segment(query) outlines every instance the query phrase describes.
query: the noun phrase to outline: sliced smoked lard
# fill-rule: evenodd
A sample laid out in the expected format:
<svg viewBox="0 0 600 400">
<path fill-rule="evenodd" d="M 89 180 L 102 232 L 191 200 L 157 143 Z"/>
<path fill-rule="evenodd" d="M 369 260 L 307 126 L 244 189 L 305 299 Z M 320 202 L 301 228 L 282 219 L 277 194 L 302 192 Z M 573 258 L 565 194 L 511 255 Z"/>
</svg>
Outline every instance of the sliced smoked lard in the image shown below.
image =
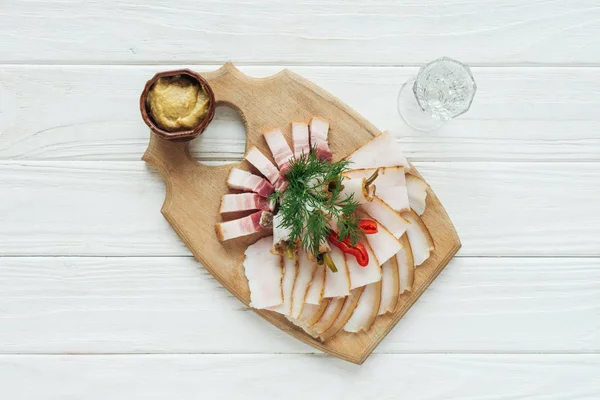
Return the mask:
<svg viewBox="0 0 600 400">
<path fill-rule="evenodd" d="M 304 155 L 308 155 L 310 151 L 310 137 L 308 125 L 307 123 L 297 122 L 292 122 L 292 135 L 294 150 L 294 154 L 295 158 L 299 158 Z"/>
<path fill-rule="evenodd" d="M 343 175 L 345 179 L 365 179 L 370 177 L 377 172 L 377 176 L 373 182 L 376 188 L 376 194 L 393 209 L 399 212 L 408 210 L 410 207 L 405 171 L 403 166 L 395 166 L 393 167 L 369 168 L 346 171 Z"/>
<path fill-rule="evenodd" d="M 262 197 L 266 198 L 274 192 L 273 186 L 265 179 L 249 172 L 238 168 L 233 168 L 227 178 L 227 184 L 229 188 L 246 192 L 253 192 Z"/>
<path fill-rule="evenodd" d="M 381 284 L 382 284 L 380 305 L 378 315 L 382 315 L 395 310 L 400 292 L 399 272 L 395 257 L 393 257 L 385 262 L 382 267 L 382 279 Z"/>
<path fill-rule="evenodd" d="M 389 132 L 385 131 L 347 156 L 346 159 L 351 162 L 350 167 L 353 169 L 372 168 L 396 166 L 404 166 L 406 170 L 411 169 L 399 146 L 393 137 Z"/>
<path fill-rule="evenodd" d="M 273 211 L 267 199 L 262 197 L 255 193 L 242 193 L 240 194 L 227 194 L 223 195 L 219 212 L 222 213 L 228 213 L 244 211 L 256 210 Z"/>
<path fill-rule="evenodd" d="M 406 231 L 411 247 L 415 266 L 419 266 L 430 257 L 430 253 L 434 248 L 434 242 L 428 229 L 419 216 L 413 211 L 402 212 L 402 216 L 410 222 Z"/>
<path fill-rule="evenodd" d="M 245 252 L 245 258 L 243 263 L 245 275 L 248 281 L 250 292 L 250 306 L 259 309 L 277 306 L 283 302 L 283 297 L 281 283 L 283 274 L 282 257 L 269 252 L 271 245 L 271 239 L 266 237 L 249 246 Z"/>
<path fill-rule="evenodd" d="M 407 189 L 410 206 L 418 215 L 422 215 L 425 211 L 426 205 L 427 190 L 429 186 L 425 181 L 413 175 L 408 174 L 406 175 Z"/>
<path fill-rule="evenodd" d="M 218 223 L 216 225 L 216 230 L 217 236 L 221 242 L 222 241 L 245 236 L 265 230 L 269 230 L 272 229 L 272 221 L 273 217 L 271 212 L 267 211 L 258 211 L 245 217 L 234 220 Z M 272 238 L 269 237 L 269 241 L 272 243 Z"/>
<path fill-rule="evenodd" d="M 284 256 L 283 258 L 283 276 L 281 280 L 281 287 L 283 299 L 282 303 L 269 309 L 287 316 L 291 316 L 293 299 L 293 289 L 297 275 L 298 269 L 298 262 L 297 257 L 290 259 Z"/>
<path fill-rule="evenodd" d="M 253 145 L 246 154 L 245 159 L 257 169 L 262 175 L 266 177 L 277 190 L 283 190 L 287 186 L 287 182 L 284 180 L 276 166 L 259 150 Z"/>
<path fill-rule="evenodd" d="M 294 156 L 281 130 L 276 129 L 265 132 L 263 135 L 278 167 L 281 174 L 285 175 L 289 169 L 289 162 Z"/>
<path fill-rule="evenodd" d="M 367 331 L 373 324 L 379 312 L 381 297 L 381 282 L 377 282 L 367 285 L 364 289 L 357 305 L 350 319 L 348 320 L 343 329 L 348 332 L 358 332 L 362 330 Z"/>
<path fill-rule="evenodd" d="M 329 147 L 328 142 L 329 122 L 323 118 L 319 117 L 313 117 L 310 122 L 309 128 L 310 132 L 310 136 L 311 144 L 312 148 L 315 149 L 317 156 L 320 160 L 331 161 L 333 157 L 333 155 Z"/>
</svg>

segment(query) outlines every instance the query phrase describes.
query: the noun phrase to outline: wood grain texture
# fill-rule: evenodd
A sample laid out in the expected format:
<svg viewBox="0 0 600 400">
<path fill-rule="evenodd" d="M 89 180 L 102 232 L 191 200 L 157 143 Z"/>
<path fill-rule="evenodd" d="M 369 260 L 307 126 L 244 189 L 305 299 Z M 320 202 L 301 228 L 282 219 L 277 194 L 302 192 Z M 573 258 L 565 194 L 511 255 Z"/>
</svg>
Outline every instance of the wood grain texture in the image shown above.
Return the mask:
<svg viewBox="0 0 600 400">
<path fill-rule="evenodd" d="M 140 162 L 10 161 L 0 162 L 0 192 L 2 196 L 0 203 L 0 254 L 6 256 L 36 255 L 141 256 L 168 256 L 191 255 L 158 212 L 164 200 L 164 185 L 157 172 Z M 597 211 L 600 200 L 598 163 L 548 163 L 420 162 L 415 164 L 442 200 L 460 234 L 463 245 L 460 256 L 600 256 L 600 215 Z"/>
<path fill-rule="evenodd" d="M 387 129 L 398 138 L 408 158 L 413 161 L 550 161 L 555 162 L 600 161 L 600 139 L 596 133 L 600 121 L 600 83 L 596 68 L 472 68 L 479 87 L 475 100 L 469 112 L 434 132 L 415 132 L 403 123 L 396 109 L 396 98 L 402 83 L 417 72 L 416 68 L 390 67 L 304 67 L 292 66 L 291 70 L 309 79 L 341 99 L 382 130 Z M 136 161 L 146 148 L 148 132 L 139 115 L 137 104 L 140 88 L 157 71 L 182 66 L 119 66 L 0 66 L 0 160 L 45 160 Z M 239 161 L 244 153 L 245 134 L 241 119 L 235 111 L 221 106 L 207 131 L 191 143 L 191 153 L 196 159 Z M 284 67 L 243 67 L 242 72 L 259 77 L 273 75 Z M 190 66 L 195 70 L 213 70 L 218 66 Z"/>
<path fill-rule="evenodd" d="M 250 304 L 250 292 L 242 264 L 246 247 L 268 232 L 234 240 L 220 242 L 214 230 L 215 225 L 223 220 L 218 212 L 221 197 L 230 191 L 225 183 L 230 166 L 208 166 L 196 162 L 189 154 L 189 142 L 175 142 L 162 139 L 152 132 L 148 148 L 142 159 L 160 170 L 166 185 L 166 196 L 161 212 L 192 253 L 215 278 L 245 305 Z M 287 70 L 266 78 L 250 78 L 239 71 L 230 62 L 216 71 L 202 74 L 214 91 L 217 104 L 225 104 L 238 110 L 242 116 L 247 134 L 247 150 L 254 146 L 270 158 L 270 152 L 262 133 L 274 128 L 280 128 L 291 143 L 291 121 L 309 121 L 312 116 L 323 116 L 330 122 L 328 140 L 334 159 L 341 159 L 381 133 L 374 126 L 345 104 L 309 81 Z M 368 331 L 354 334 L 343 331 L 324 343 L 315 339 L 281 315 L 271 311 L 252 309 L 259 315 L 285 332 L 322 351 L 353 363 L 363 363 L 371 353 L 427 288 L 461 247 L 460 240 L 447 214 L 433 191 L 429 190 L 426 212 L 421 216 L 433 238 L 435 248 L 430 257 L 416 272 L 412 292 L 405 294 L 394 311 L 378 318 Z M 238 166 L 247 169 L 252 166 L 243 160 Z M 419 175 L 413 167 L 412 173 Z"/>
<path fill-rule="evenodd" d="M 103 400 L 109 398 L 142 398 L 152 400 L 171 398 L 183 400 L 203 398 L 218 399 L 298 399 L 315 398 L 360 400 L 372 397 L 384 400 L 398 399 L 398 393 L 409 393 L 414 400 L 448 400 L 481 399 L 514 400 L 532 399 L 557 400 L 596 400 L 600 392 L 600 355 L 375 355 L 363 368 L 323 356 L 284 355 L 253 355 L 101 356 L 0 356 L 0 373 L 4 379 L 0 392 L 15 400 L 43 398 L 49 400 L 76 399 Z M 290 390 L 300 377 L 311 383 L 300 390 Z"/>
<path fill-rule="evenodd" d="M 58 257 L 0 257 L 0 353 L 87 354 L 120 353 L 315 353 L 314 349 L 292 338 L 258 318 L 223 288 L 192 257 L 92 257 L 88 258 Z M 377 349 L 375 353 L 493 353 L 550 353 L 600 353 L 600 260 L 591 258 L 459 258 L 453 260 Z"/>
<path fill-rule="evenodd" d="M 175 4 L 166 0 L 152 0 L 144 3 L 113 0 L 98 2 L 65 2 L 57 0 L 38 2 L 3 0 L 0 6 L 0 62 L 23 63 L 186 63 L 191 62 L 222 63 L 232 58 L 237 63 L 347 64 L 377 65 L 421 64 L 443 55 L 452 56 L 469 64 L 599 63 L 600 11 L 595 0 L 550 1 L 490 0 L 483 3 L 458 0 L 440 2 L 435 0 L 420 1 L 360 0 L 325 2 L 310 0 L 290 2 L 271 0 L 258 2 L 209 0 L 205 1 L 183 0 Z"/>
</svg>

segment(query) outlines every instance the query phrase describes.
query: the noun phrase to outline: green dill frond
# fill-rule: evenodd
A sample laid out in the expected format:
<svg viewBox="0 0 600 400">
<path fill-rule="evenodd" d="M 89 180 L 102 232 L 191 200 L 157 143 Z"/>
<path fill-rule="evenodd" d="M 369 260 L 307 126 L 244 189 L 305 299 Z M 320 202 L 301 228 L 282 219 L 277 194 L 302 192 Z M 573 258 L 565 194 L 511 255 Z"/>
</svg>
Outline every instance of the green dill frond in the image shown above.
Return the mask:
<svg viewBox="0 0 600 400">
<path fill-rule="evenodd" d="M 271 195 L 269 200 L 279 200 L 279 212 L 281 216 L 280 227 L 290 229 L 290 242 L 300 241 L 306 251 L 318 257 L 320 244 L 326 241 L 329 233 L 329 222 L 332 218 L 338 223 L 341 239 L 348 237 L 356 244 L 360 235 L 359 220 L 355 213 L 359 205 L 352 197 L 342 198 L 342 173 L 348 170 L 349 161 L 345 160 L 335 162 L 321 161 L 313 150 L 308 154 L 291 161 L 287 177 L 289 185 L 284 193 L 276 192 Z"/>
</svg>

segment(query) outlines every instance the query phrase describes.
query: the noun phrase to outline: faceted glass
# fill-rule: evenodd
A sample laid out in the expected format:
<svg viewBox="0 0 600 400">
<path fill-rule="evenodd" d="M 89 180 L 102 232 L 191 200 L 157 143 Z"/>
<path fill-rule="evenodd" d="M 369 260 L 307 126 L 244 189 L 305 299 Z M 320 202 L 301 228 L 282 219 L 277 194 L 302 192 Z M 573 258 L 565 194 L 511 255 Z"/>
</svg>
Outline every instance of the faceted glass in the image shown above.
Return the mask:
<svg viewBox="0 0 600 400">
<path fill-rule="evenodd" d="M 419 130 L 429 130 L 440 126 L 445 122 L 468 111 L 472 103 L 476 90 L 476 84 L 469 67 L 455 60 L 446 57 L 442 57 L 422 67 L 416 77 L 406 82 L 399 94 L 398 103 L 398 109 L 401 116 L 408 125 Z"/>
</svg>

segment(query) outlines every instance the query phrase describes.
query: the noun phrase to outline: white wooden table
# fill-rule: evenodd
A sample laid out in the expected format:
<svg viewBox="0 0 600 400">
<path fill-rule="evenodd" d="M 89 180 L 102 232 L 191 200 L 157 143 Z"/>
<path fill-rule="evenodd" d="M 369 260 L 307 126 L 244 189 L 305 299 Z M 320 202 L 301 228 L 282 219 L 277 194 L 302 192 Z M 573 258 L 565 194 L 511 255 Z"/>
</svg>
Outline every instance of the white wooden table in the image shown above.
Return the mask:
<svg viewBox="0 0 600 400">
<path fill-rule="evenodd" d="M 598 0 L 496 1 L 419 0 L 186 1 L 148 0 L 124 1 L 4 0 L 0 1 L 0 399 L 306 399 L 596 399 L 600 398 L 600 8 Z M 144 82 L 157 71 L 186 66 L 202 71 L 215 69 L 229 59 L 252 76 L 267 76 L 287 67 L 321 85 L 379 126 L 397 135 L 406 152 L 435 189 L 455 223 L 464 245 L 460 253 L 362 367 L 324 356 L 274 328 L 243 307 L 196 263 L 159 212 L 165 193 L 159 175 L 139 160 L 150 136 L 138 113 L 137 101 Z M 479 87 L 472 110 L 434 133 L 418 133 L 405 126 L 396 112 L 396 95 L 403 82 L 423 64 L 444 54 L 470 64 Z M 233 110 L 220 109 L 209 130 L 192 144 L 199 162 L 221 163 L 241 159 L 245 131 Z"/>
</svg>

